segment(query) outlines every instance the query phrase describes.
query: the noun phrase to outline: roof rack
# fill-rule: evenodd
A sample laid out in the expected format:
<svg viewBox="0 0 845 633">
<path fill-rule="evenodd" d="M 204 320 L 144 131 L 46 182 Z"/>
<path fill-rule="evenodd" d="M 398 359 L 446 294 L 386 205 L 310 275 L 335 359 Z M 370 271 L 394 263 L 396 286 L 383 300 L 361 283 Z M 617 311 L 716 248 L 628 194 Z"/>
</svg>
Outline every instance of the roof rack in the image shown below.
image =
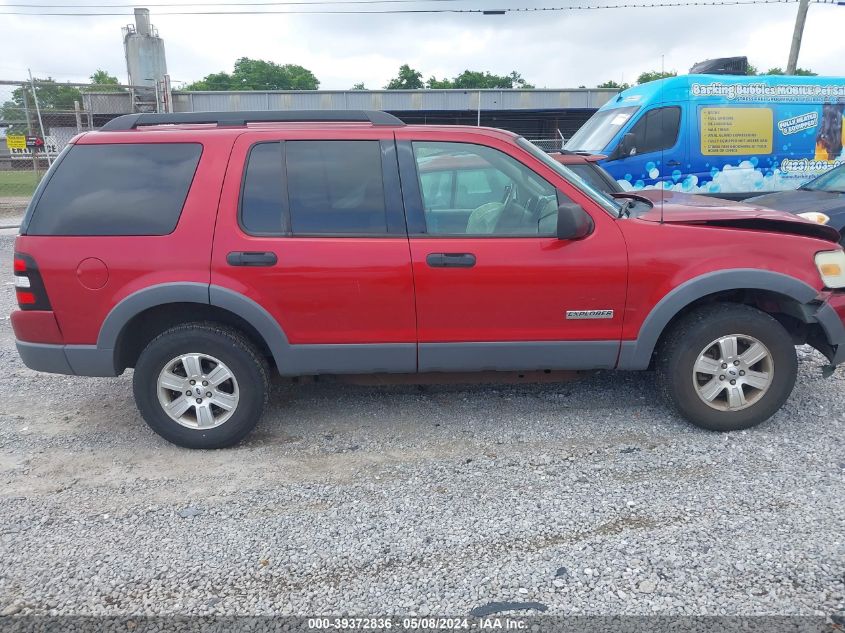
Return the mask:
<svg viewBox="0 0 845 633">
<path fill-rule="evenodd" d="M 300 111 L 256 111 L 222 112 L 162 113 L 141 113 L 122 115 L 106 123 L 100 131 L 123 131 L 145 126 L 176 124 L 215 124 L 219 126 L 244 126 L 249 123 L 270 122 L 369 122 L 376 126 L 404 126 L 403 122 L 394 115 L 381 111 L 353 110 L 304 110 Z"/>
</svg>

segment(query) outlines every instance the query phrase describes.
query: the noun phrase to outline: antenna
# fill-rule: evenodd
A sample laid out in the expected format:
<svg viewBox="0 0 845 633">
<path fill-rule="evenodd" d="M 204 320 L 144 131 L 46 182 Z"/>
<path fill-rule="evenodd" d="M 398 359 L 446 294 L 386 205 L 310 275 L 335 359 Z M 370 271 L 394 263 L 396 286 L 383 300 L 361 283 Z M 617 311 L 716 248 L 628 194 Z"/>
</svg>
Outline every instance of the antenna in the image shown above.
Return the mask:
<svg viewBox="0 0 845 633">
<path fill-rule="evenodd" d="M 661 54 L 661 71 L 660 96 L 659 100 L 661 108 L 665 108 L 665 54 Z M 661 193 L 660 202 L 661 206 L 660 213 L 660 223 L 664 223 L 665 191 L 664 180 L 661 183 Z M 660 137 L 665 139 L 665 132 L 664 128 L 666 119 L 664 115 L 665 110 L 661 110 L 660 122 L 661 124 L 661 132 Z M 665 149 L 661 142 L 661 171 L 666 170 Z"/>
</svg>

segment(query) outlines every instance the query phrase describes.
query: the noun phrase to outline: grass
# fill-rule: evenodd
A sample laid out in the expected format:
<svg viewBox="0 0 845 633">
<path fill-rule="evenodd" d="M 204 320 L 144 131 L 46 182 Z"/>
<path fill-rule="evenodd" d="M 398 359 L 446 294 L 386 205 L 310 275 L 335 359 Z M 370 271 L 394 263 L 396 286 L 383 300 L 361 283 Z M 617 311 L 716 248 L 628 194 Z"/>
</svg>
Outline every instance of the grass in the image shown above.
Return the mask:
<svg viewBox="0 0 845 633">
<path fill-rule="evenodd" d="M 0 171 L 0 198 L 9 197 L 27 197 L 31 196 L 43 172 L 35 173 L 31 170 L 22 170 L 20 171 Z"/>
</svg>

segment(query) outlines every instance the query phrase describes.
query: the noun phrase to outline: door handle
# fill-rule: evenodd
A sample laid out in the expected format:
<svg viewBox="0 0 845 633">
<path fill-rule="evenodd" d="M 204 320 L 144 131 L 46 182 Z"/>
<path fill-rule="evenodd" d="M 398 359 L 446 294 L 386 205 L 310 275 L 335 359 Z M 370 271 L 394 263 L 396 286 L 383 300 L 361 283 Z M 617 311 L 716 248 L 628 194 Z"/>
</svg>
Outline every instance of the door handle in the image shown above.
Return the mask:
<svg viewBox="0 0 845 633">
<path fill-rule="evenodd" d="M 277 262 L 277 255 L 272 252 L 253 252 L 240 251 L 227 253 L 227 263 L 232 266 L 274 266 Z"/>
<path fill-rule="evenodd" d="M 473 267 L 476 262 L 476 258 L 474 254 L 468 253 L 432 253 L 427 255 L 426 260 L 427 264 L 431 267 L 455 267 L 466 268 Z"/>
<path fill-rule="evenodd" d="M 676 160 L 670 160 L 666 162 L 666 165 L 670 167 L 675 167 L 680 165 L 680 162 Z"/>
</svg>

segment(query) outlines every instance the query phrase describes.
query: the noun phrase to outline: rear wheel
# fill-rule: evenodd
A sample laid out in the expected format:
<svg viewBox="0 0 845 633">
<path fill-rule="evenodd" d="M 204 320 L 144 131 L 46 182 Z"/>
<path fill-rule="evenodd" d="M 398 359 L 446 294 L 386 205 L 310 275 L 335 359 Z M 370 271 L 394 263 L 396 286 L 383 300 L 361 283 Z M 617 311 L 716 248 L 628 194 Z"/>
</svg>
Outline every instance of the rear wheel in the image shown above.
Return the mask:
<svg viewBox="0 0 845 633">
<path fill-rule="evenodd" d="M 748 428 L 767 420 L 784 404 L 793 389 L 797 374 L 797 358 L 791 336 L 779 322 L 769 315 L 749 306 L 737 304 L 721 304 L 700 309 L 684 317 L 667 336 L 658 353 L 657 366 L 659 384 L 663 393 L 682 415 L 700 427 L 718 431 L 730 431 Z"/>
<path fill-rule="evenodd" d="M 267 364 L 253 344 L 236 331 L 213 324 L 193 323 L 171 328 L 151 341 L 142 353 L 135 367 L 133 386 L 137 405 L 147 424 L 158 434 L 177 445 L 189 448 L 220 448 L 236 444 L 258 423 L 267 399 L 269 384 Z"/>
</svg>

